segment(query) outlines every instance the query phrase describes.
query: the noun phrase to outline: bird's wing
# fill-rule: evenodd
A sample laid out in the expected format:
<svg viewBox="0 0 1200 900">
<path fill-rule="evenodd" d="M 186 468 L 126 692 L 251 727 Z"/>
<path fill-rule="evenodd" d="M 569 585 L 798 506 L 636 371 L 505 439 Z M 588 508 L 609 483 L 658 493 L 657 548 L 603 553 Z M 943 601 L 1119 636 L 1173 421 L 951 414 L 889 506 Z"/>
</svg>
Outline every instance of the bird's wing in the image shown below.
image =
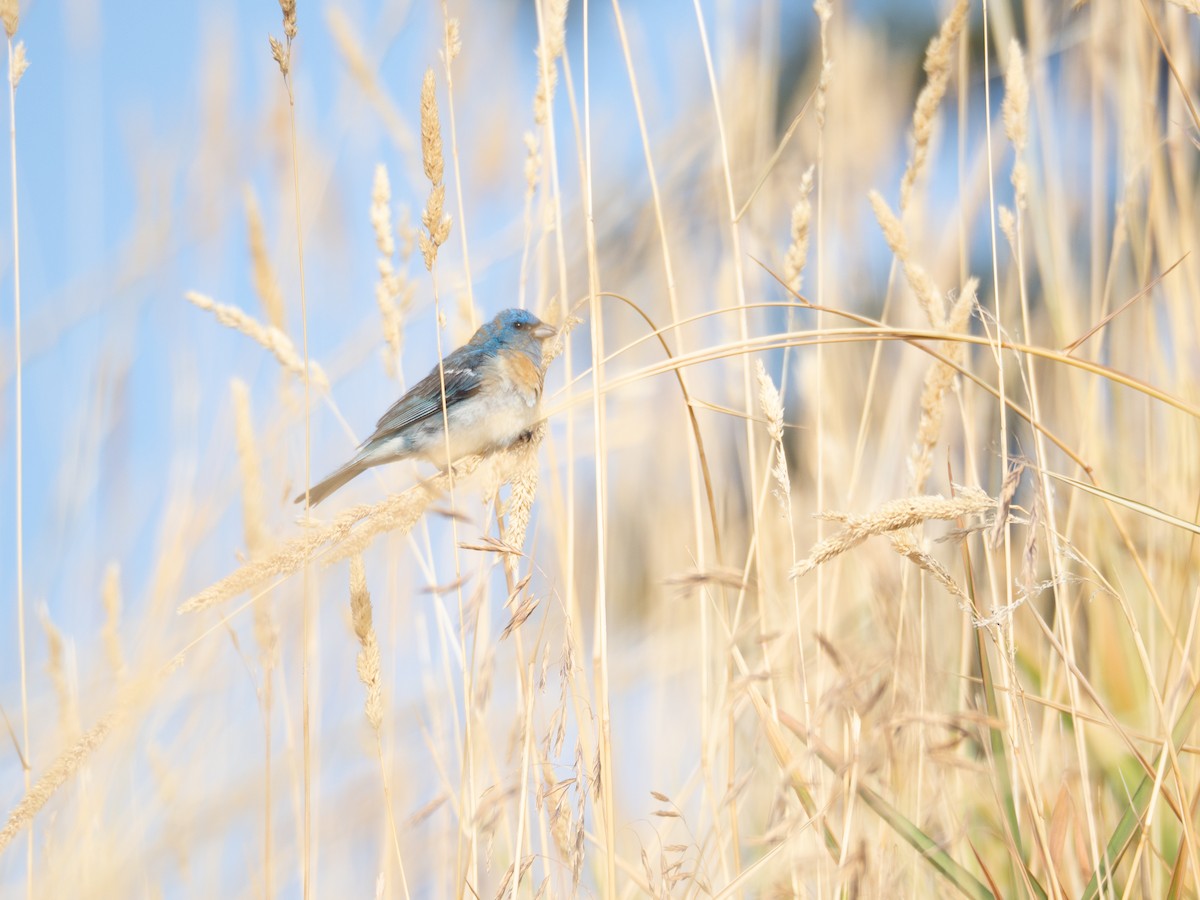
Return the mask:
<svg viewBox="0 0 1200 900">
<path fill-rule="evenodd" d="M 365 443 L 370 444 L 378 439 L 390 436 L 412 424 L 442 413 L 442 379 L 436 366 L 428 375 L 415 385 L 378 419 L 375 432 Z M 448 406 L 452 406 L 474 395 L 484 382 L 481 366 L 473 365 L 469 358 L 453 359 L 453 354 L 444 361 L 445 394 Z"/>
</svg>

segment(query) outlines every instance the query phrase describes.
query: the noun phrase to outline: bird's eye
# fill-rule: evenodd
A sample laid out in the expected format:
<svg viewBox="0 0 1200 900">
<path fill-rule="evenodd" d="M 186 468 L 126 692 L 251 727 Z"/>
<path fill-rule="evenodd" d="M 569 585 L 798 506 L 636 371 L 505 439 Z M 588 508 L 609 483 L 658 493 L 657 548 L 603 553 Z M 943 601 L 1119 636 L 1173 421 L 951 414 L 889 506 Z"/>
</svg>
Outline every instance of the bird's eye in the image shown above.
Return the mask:
<svg viewBox="0 0 1200 900">
<path fill-rule="evenodd" d="M 521 321 L 518 321 L 514 323 L 514 327 L 518 329 L 519 329 L 523 328 L 525 323 Z"/>
</svg>

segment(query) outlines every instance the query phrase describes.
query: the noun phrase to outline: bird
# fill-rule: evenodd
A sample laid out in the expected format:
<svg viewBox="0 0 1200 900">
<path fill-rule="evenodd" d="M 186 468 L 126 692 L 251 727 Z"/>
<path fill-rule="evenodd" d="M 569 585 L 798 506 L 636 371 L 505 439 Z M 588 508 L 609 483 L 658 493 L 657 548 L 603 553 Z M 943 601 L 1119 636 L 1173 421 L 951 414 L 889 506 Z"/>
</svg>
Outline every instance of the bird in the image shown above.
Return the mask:
<svg viewBox="0 0 1200 900">
<path fill-rule="evenodd" d="M 368 468 L 404 459 L 420 458 L 444 468 L 452 461 L 469 455 L 486 454 L 511 445 L 526 435 L 541 418 L 540 401 L 543 388 L 543 344 L 559 332 L 525 309 L 506 309 L 479 328 L 467 343 L 449 354 L 384 413 L 372 434 L 360 446 L 352 458 L 294 501 L 302 504 L 307 496 L 313 507 Z M 446 422 L 449 426 L 449 451 L 447 455 Z"/>
</svg>

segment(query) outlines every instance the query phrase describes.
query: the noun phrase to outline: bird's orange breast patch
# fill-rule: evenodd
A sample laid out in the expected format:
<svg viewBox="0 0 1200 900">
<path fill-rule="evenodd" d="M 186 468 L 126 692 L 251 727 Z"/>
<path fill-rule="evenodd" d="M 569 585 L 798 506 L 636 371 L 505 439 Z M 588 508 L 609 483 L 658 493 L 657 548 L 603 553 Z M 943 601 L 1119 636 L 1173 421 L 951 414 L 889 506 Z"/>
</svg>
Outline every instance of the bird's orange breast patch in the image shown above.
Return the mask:
<svg viewBox="0 0 1200 900">
<path fill-rule="evenodd" d="M 527 401 L 531 406 L 539 400 L 542 387 L 541 374 L 538 368 L 524 353 L 503 353 L 498 356 L 499 367 L 503 378 L 513 385 L 516 389 L 526 396 Z"/>
</svg>

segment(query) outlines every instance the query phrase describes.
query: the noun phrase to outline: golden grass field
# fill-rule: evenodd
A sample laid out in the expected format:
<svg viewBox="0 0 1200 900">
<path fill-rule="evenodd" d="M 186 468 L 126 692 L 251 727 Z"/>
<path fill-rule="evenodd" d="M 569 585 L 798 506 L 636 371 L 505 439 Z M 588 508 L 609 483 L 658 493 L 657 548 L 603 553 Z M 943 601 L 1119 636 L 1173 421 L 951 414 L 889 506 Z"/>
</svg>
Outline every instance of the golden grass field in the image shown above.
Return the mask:
<svg viewBox="0 0 1200 900">
<path fill-rule="evenodd" d="M 33 415 L 39 366 L 67 366 L 72 344 L 12 265 L 5 266 L 3 400 L 8 551 L 0 675 L 0 895 L 7 897 L 1195 897 L 1200 891 L 1200 665 L 1200 314 L 1200 9 L 1194 0 L 900 4 L 577 1 L 312 4 L 283 0 L 261 32 L 219 16 L 179 108 L 203 138 L 131 160 L 147 184 L 120 265 L 95 292 L 100 353 L 85 371 L 91 392 L 57 401 L 98 411 L 79 456 L 62 461 L 58 488 L 100 525 L 87 551 L 28 521 L 48 499 L 25 485 L 29 467 L 60 452 Z M 546 375 L 545 422 L 527 444 L 441 472 L 407 462 L 371 471 L 308 514 L 291 499 L 343 460 L 394 398 L 499 309 L 520 304 L 563 328 Z M 5 22 L 15 104 L 10 180 L 19 186 L 40 112 L 21 102 L 47 58 L 26 31 L 45 6 L 4 0 Z M 28 190 L 12 210 L 10 261 L 21 259 Z M 113 438 L 142 420 L 155 423 L 149 443 Z M 150 394 L 112 394 L 137 379 L 159 382 Z M 137 302 L 120 299 L 142 277 L 153 290 Z M 84 476 L 104 446 L 100 487 Z"/>
</svg>

